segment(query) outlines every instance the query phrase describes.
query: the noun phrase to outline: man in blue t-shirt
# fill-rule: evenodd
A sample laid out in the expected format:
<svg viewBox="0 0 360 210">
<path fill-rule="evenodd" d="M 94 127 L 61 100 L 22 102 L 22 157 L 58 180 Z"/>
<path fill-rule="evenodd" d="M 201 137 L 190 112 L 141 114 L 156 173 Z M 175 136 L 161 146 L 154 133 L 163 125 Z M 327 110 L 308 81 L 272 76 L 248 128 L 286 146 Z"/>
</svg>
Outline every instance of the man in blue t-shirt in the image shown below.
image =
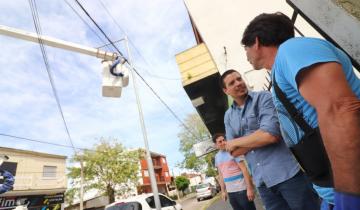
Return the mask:
<svg viewBox="0 0 360 210">
<path fill-rule="evenodd" d="M 335 209 L 360 209 L 360 164 L 357 163 L 360 157 L 360 81 L 354 73 L 351 62 L 347 55 L 327 41 L 314 38 L 294 38 L 294 26 L 290 19 L 282 13 L 262 14 L 254 18 L 246 28 L 241 42 L 244 46 L 248 60 L 256 70 L 264 68 L 272 71 L 272 76 L 288 100 L 293 104 L 307 124 L 314 128 L 319 127 L 325 148 L 330 161 L 336 190 L 334 197 L 333 189 L 314 186 L 321 197 L 331 204 L 335 203 Z M 274 102 L 278 113 L 284 139 L 289 147 L 297 145 L 304 136 L 304 132 L 286 110 L 283 104 L 273 91 Z"/>
<path fill-rule="evenodd" d="M 213 135 L 213 141 L 219 150 L 215 157 L 215 165 L 218 169 L 219 175 L 219 180 L 221 188 L 221 196 L 225 202 L 228 196 L 230 203 L 234 210 L 256 210 L 253 200 L 254 200 L 254 189 L 250 175 L 245 165 L 243 157 L 234 158 L 230 153 L 225 150 L 226 141 L 223 134 L 218 133 Z"/>
</svg>

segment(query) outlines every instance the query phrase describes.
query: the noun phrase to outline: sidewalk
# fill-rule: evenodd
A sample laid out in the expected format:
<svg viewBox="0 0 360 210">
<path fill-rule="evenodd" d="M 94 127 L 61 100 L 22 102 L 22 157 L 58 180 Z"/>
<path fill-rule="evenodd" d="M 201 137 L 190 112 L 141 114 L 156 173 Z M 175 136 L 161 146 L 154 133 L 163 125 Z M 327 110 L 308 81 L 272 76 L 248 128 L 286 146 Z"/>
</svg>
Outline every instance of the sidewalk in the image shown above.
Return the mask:
<svg viewBox="0 0 360 210">
<path fill-rule="evenodd" d="M 225 210 L 232 210 L 232 208 L 228 199 L 225 203 L 220 197 L 221 196 L 217 196 L 217 199 L 212 202 L 207 208 L 206 206 L 206 210 L 220 210 L 218 209 Z M 264 208 L 258 195 L 257 197 L 256 195 L 255 200 L 255 205 L 257 210 L 264 210 Z"/>
<path fill-rule="evenodd" d="M 180 203 L 183 202 L 184 202 L 184 201 L 189 199 L 192 198 L 196 197 L 196 193 L 195 192 L 193 193 L 188 194 L 181 198 L 176 201 Z"/>
</svg>

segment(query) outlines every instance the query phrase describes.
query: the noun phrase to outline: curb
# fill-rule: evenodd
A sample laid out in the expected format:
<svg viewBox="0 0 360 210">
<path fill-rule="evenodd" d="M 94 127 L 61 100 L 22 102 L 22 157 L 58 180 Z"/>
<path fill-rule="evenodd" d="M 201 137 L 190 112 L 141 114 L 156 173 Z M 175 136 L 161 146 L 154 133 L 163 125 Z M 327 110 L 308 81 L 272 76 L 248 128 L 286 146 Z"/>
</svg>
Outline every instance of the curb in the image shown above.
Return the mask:
<svg viewBox="0 0 360 210">
<path fill-rule="evenodd" d="M 210 206 L 217 201 L 221 199 L 219 194 L 215 196 L 208 204 L 201 208 L 203 209 L 200 210 L 205 210 Z"/>
</svg>

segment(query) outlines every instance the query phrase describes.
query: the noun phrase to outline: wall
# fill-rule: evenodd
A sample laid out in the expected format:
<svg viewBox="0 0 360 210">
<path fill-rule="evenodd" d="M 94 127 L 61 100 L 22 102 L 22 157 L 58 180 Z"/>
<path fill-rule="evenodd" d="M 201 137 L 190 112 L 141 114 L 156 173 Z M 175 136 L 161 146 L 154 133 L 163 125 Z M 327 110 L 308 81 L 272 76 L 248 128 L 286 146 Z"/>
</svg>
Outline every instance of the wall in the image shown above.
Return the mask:
<svg viewBox="0 0 360 210">
<path fill-rule="evenodd" d="M 206 0 L 185 0 L 186 6 L 199 32 L 210 51 L 218 67 L 220 73 L 222 73 L 227 69 L 233 68 L 243 73 L 253 69 L 247 61 L 244 49 L 241 44 L 241 40 L 244 29 L 253 18 L 259 14 L 280 11 L 291 17 L 293 9 L 283 0 L 274 0 L 270 1 L 258 0 L 212 0 L 211 3 Z M 265 81 L 265 70 L 260 71 L 252 71 L 246 74 L 249 85 L 254 87 L 255 90 L 261 90 Z M 317 32 L 313 29 L 299 16 L 297 21 L 298 27 L 306 36 L 319 36 Z M 225 56 L 224 46 L 226 48 L 227 56 Z"/>
<path fill-rule="evenodd" d="M 57 189 L 56 188 L 66 189 L 67 185 L 67 181 L 65 171 L 66 167 L 66 163 L 65 158 L 67 157 L 62 156 L 48 155 L 40 153 L 36 153 L 19 150 L 10 149 L 4 148 L 0 148 L 0 154 L 5 154 L 11 158 L 7 161 L 12 162 L 17 162 L 16 178 L 13 192 L 19 191 L 30 190 Z M 56 177 L 43 177 L 43 165 L 50 166 L 56 166 Z"/>
</svg>

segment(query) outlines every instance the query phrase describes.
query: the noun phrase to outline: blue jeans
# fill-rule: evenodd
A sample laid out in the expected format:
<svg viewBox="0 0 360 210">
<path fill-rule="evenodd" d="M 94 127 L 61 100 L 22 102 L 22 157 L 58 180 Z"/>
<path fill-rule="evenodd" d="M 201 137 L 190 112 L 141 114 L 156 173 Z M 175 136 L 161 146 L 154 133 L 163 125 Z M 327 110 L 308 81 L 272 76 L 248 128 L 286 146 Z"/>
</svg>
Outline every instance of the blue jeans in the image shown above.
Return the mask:
<svg viewBox="0 0 360 210">
<path fill-rule="evenodd" d="M 249 201 L 248 199 L 246 190 L 243 191 L 233 192 L 228 193 L 229 200 L 231 205 L 234 210 L 256 210 L 255 206 L 253 201 Z"/>
<path fill-rule="evenodd" d="M 311 184 L 304 175 L 301 171 L 293 177 L 283 182 L 269 188 L 268 188 L 263 184 L 257 188 L 262 200 L 267 210 L 320 210 L 320 203 L 318 197 L 314 191 Z"/>
<path fill-rule="evenodd" d="M 321 205 L 321 210 L 333 210 L 334 206 L 335 205 L 330 204 L 324 200 L 322 200 Z"/>
</svg>

